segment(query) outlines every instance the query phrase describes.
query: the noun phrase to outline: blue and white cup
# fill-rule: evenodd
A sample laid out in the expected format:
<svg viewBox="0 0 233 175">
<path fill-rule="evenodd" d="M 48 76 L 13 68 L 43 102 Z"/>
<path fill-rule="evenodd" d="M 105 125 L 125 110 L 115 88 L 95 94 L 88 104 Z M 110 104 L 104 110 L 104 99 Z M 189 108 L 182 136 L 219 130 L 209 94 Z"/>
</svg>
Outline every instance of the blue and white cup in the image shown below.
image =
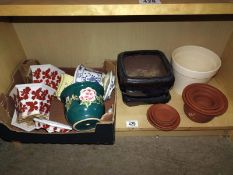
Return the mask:
<svg viewBox="0 0 233 175">
<path fill-rule="evenodd" d="M 102 81 L 103 77 L 104 74 L 101 72 L 99 72 L 95 70 L 87 68 L 81 64 L 77 66 L 74 76 L 74 83 L 79 82 L 83 82 L 87 81 L 92 82 L 97 82 L 101 85 L 102 85 Z"/>
</svg>

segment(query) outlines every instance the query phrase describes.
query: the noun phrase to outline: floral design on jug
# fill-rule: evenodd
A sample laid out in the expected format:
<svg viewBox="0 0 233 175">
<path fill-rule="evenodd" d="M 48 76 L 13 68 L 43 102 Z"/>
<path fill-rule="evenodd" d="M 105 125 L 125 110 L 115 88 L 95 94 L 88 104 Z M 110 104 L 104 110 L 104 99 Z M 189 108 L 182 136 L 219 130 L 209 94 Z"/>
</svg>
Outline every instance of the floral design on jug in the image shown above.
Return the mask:
<svg viewBox="0 0 233 175">
<path fill-rule="evenodd" d="M 80 96 L 79 97 L 81 101 L 86 101 L 91 102 L 95 101 L 96 97 L 96 91 L 93 89 L 89 87 L 86 88 L 81 90 L 80 92 Z"/>
<path fill-rule="evenodd" d="M 81 100 L 81 104 L 80 102 L 81 106 L 82 104 L 86 106 L 87 107 L 91 105 L 91 103 L 95 101 L 96 99 L 96 91 L 93 89 L 89 87 L 86 88 L 81 90 L 80 93 L 79 99 Z"/>
<path fill-rule="evenodd" d="M 71 97 L 67 96 L 66 98 L 66 102 L 65 107 L 67 111 L 69 110 L 71 105 L 73 101 L 77 100 L 78 102 L 79 99 L 77 95 L 72 95 Z"/>
<path fill-rule="evenodd" d="M 95 90 L 89 87 L 86 88 L 81 90 L 80 93 L 79 98 L 77 95 L 73 95 L 70 97 L 66 97 L 66 104 L 65 106 L 67 111 L 68 111 L 71 105 L 74 100 L 80 101 L 80 105 L 84 105 L 88 108 L 92 103 L 103 104 L 103 97 L 100 95 L 98 96 Z"/>
</svg>

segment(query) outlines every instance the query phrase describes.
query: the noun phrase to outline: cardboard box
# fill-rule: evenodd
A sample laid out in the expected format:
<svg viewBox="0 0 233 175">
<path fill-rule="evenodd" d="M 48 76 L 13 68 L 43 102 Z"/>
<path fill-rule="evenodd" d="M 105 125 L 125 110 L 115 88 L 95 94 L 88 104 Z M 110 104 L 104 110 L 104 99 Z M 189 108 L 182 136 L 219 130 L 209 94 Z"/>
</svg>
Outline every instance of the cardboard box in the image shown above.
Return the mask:
<svg viewBox="0 0 233 175">
<path fill-rule="evenodd" d="M 17 141 L 25 143 L 62 143 L 71 144 L 75 143 L 86 144 L 113 144 L 115 140 L 115 126 L 116 94 L 114 89 L 110 99 L 105 101 L 105 108 L 106 112 L 110 107 L 113 107 L 113 115 L 109 117 L 105 120 L 101 120 L 97 125 L 95 131 L 90 131 L 82 132 L 72 131 L 68 133 L 48 133 L 44 130 L 35 130 L 31 132 L 27 132 L 20 129 L 16 127 L 11 125 L 11 120 L 15 110 L 14 103 L 12 99 L 9 95 L 10 90 L 14 87 L 15 84 L 21 84 L 30 82 L 29 70 L 29 66 L 34 64 L 38 64 L 38 61 L 34 60 L 26 60 L 21 63 L 13 74 L 12 84 L 7 94 L 1 94 L 0 99 L 0 137 L 5 140 L 10 141 Z M 50 119 L 55 121 L 60 122 L 67 124 L 64 114 L 64 106 L 59 100 L 54 97 L 52 101 L 50 112 Z M 102 72 L 112 71 L 115 76 L 116 75 L 115 64 L 113 61 L 108 60 L 104 62 L 103 68 L 96 68 Z M 75 68 L 61 68 L 68 74 L 74 75 Z"/>
</svg>

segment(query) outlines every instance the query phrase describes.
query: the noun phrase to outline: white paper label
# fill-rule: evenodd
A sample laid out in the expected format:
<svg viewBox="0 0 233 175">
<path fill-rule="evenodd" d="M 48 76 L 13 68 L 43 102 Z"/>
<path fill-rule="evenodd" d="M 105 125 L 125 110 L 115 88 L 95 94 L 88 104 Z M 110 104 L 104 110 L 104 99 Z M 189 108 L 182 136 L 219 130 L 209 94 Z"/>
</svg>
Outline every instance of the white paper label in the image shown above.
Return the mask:
<svg viewBox="0 0 233 175">
<path fill-rule="evenodd" d="M 161 4 L 161 1 L 159 0 L 139 0 L 139 4 Z"/>
<path fill-rule="evenodd" d="M 138 121 L 136 120 L 129 120 L 127 121 L 126 122 L 126 127 L 129 128 L 138 128 Z"/>
</svg>

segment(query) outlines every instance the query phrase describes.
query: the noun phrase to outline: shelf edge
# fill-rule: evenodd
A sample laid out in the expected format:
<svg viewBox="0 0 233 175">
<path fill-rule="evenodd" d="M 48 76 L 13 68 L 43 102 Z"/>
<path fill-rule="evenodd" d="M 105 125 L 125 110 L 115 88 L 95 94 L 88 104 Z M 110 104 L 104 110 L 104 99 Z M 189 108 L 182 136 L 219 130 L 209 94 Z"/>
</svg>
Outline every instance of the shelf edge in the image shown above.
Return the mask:
<svg viewBox="0 0 233 175">
<path fill-rule="evenodd" d="M 167 4 L 145 5 L 135 4 L 131 5 L 127 4 L 120 4 L 122 5 L 117 4 L 99 5 L 0 5 L 0 16 L 124 16 L 147 15 L 208 15 L 233 14 L 233 3 L 193 3 L 191 4 Z"/>
</svg>

